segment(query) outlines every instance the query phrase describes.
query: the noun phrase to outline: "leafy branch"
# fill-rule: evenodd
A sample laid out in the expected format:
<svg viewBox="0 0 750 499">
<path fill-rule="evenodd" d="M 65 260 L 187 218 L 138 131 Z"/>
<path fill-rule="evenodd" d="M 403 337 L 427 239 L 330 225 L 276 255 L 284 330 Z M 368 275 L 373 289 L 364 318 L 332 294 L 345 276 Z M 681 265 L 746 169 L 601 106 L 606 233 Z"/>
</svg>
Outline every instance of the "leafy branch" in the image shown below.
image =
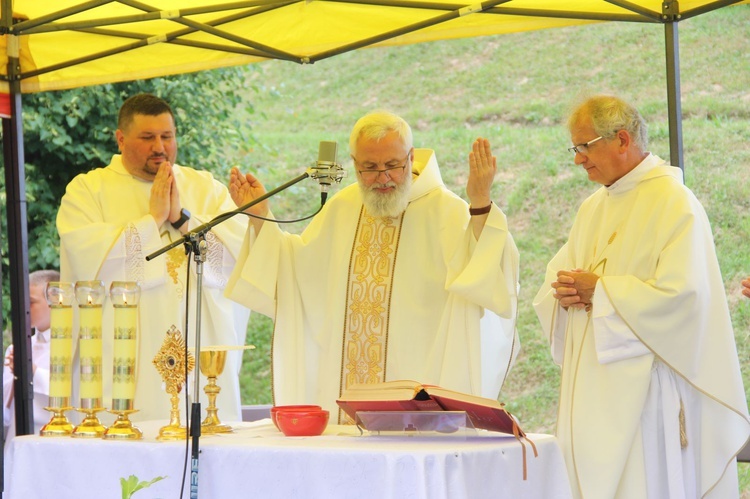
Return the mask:
<svg viewBox="0 0 750 499">
<path fill-rule="evenodd" d="M 148 482 L 144 481 L 139 481 L 135 475 L 131 475 L 126 479 L 124 478 L 120 478 L 122 493 L 122 499 L 130 499 L 135 492 L 148 487 L 166 477 L 159 476 Z"/>
</svg>

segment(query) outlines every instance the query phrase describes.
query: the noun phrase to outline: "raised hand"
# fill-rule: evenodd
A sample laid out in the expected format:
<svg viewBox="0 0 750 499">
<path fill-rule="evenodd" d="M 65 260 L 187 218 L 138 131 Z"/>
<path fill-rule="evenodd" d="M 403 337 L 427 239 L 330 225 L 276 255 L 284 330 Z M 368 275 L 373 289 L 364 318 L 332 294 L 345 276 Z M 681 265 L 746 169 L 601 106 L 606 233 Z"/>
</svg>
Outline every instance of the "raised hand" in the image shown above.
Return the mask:
<svg viewBox="0 0 750 499">
<path fill-rule="evenodd" d="M 483 138 L 479 138 L 472 144 L 472 150 L 469 155 L 469 162 L 470 170 L 466 190 L 472 208 L 481 208 L 490 204 L 491 200 L 490 194 L 491 188 L 497 169 L 497 162 L 496 157 L 492 155 L 489 141 Z"/>
<path fill-rule="evenodd" d="M 229 189 L 230 195 L 237 206 L 240 207 L 267 193 L 264 186 L 258 179 L 251 174 L 242 174 L 237 167 L 233 167 L 230 172 Z M 267 216 L 269 210 L 268 201 L 265 200 L 245 210 L 248 213 L 259 216 Z"/>
</svg>

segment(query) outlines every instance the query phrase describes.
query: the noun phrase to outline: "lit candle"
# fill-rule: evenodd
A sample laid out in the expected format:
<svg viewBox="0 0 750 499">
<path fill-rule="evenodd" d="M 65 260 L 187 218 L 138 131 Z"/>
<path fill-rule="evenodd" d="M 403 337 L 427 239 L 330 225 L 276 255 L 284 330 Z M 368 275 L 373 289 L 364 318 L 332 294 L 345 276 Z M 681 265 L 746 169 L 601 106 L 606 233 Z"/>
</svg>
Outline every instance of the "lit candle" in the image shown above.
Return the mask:
<svg viewBox="0 0 750 499">
<path fill-rule="evenodd" d="M 114 337 L 113 360 L 113 393 L 112 410 L 132 410 L 135 395 L 137 330 L 137 308 L 140 288 L 136 282 L 114 281 L 110 289 L 110 297 L 114 307 Z"/>
<path fill-rule="evenodd" d="M 100 281 L 80 281 L 75 284 L 76 297 L 79 304 L 79 333 L 80 377 L 79 386 L 80 390 L 81 408 L 86 409 L 98 408 L 102 406 L 102 305 L 105 294 L 104 282 Z"/>
<path fill-rule="evenodd" d="M 69 407 L 72 387 L 72 345 L 73 311 L 72 306 L 75 294 L 72 283 L 52 281 L 47 284 L 46 296 L 50 309 L 50 371 L 49 394 L 49 406 L 57 408 Z"/>
</svg>

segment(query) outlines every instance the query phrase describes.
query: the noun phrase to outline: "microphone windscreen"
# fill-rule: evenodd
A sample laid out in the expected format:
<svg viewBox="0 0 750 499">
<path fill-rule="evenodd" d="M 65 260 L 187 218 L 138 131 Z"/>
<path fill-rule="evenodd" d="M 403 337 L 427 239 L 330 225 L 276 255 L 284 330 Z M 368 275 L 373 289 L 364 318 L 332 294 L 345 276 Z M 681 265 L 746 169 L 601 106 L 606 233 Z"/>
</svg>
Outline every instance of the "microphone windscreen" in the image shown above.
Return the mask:
<svg viewBox="0 0 750 499">
<path fill-rule="evenodd" d="M 335 164 L 337 155 L 337 142 L 333 141 L 321 141 L 319 144 L 318 163 L 328 163 Z"/>
</svg>

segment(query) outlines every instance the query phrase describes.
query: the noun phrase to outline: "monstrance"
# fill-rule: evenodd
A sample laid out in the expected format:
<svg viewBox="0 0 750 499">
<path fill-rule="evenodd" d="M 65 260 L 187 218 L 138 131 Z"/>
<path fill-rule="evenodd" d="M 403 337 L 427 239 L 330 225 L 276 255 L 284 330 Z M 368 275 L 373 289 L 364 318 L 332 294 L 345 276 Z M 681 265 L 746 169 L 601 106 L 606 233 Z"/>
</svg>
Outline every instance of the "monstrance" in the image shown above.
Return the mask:
<svg viewBox="0 0 750 499">
<path fill-rule="evenodd" d="M 162 346 L 152 361 L 166 385 L 166 390 L 170 395 L 171 408 L 169 424 L 161 428 L 157 440 L 169 440 L 186 439 L 187 433 L 187 427 L 180 424 L 179 400 L 179 393 L 186 380 L 186 374 L 193 370 L 195 366 L 195 359 L 192 353 L 186 352 L 185 347 L 185 341 L 180 331 L 173 324 L 167 332 Z"/>
</svg>

